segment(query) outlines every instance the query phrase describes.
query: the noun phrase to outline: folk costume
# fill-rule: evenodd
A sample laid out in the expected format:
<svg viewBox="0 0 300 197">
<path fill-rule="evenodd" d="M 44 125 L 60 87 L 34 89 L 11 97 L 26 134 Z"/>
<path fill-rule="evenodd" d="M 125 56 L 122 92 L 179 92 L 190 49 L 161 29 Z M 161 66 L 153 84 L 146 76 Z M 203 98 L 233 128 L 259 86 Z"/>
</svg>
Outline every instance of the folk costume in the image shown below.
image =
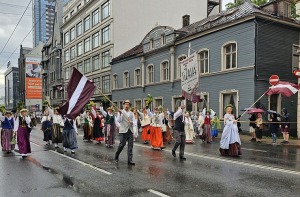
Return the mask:
<svg viewBox="0 0 300 197">
<path fill-rule="evenodd" d="M 76 136 L 77 132 L 76 121 L 72 119 L 64 118 L 63 138 L 63 142 L 64 152 L 66 152 L 68 148 L 69 149 L 72 151 L 70 152 L 74 154 L 76 149 L 78 148 Z"/>
<path fill-rule="evenodd" d="M 52 127 L 52 143 L 54 143 L 56 148 L 58 148 L 58 143 L 62 143 L 62 134 L 64 125 L 64 121 L 62 117 L 57 111 L 57 109 L 55 109 L 56 113 L 54 113 L 52 108 L 50 107 L 48 107 L 48 110 L 53 122 Z"/>
<path fill-rule="evenodd" d="M 163 134 L 162 132 L 163 138 L 163 142 L 165 142 L 169 144 L 170 144 L 173 138 L 171 133 L 171 129 L 169 125 L 169 119 L 167 114 L 165 114 L 165 116 L 163 120 L 162 121 L 162 128 Z"/>
<path fill-rule="evenodd" d="M 83 128 L 84 134 L 83 139 L 86 141 L 91 141 L 93 137 L 93 119 L 89 112 L 86 112 L 86 110 L 83 114 L 84 119 L 84 123 Z"/>
<path fill-rule="evenodd" d="M 148 144 L 150 140 L 150 132 L 151 116 L 152 115 L 150 111 L 150 110 L 145 108 L 144 110 L 143 108 L 143 113 L 142 113 L 138 111 L 139 115 L 141 118 L 142 135 L 141 137 L 144 142 L 144 144 Z"/>
<path fill-rule="evenodd" d="M 210 144 L 212 142 L 211 127 L 211 119 L 210 115 L 211 115 L 210 111 L 207 111 L 205 116 L 204 119 L 204 125 L 202 137 L 202 141 L 205 142 L 205 141 Z"/>
<path fill-rule="evenodd" d="M 218 115 L 214 115 L 211 121 L 212 132 L 212 136 L 213 138 L 218 136 L 218 130 L 221 129 L 220 121 L 218 117 L 216 116 Z"/>
<path fill-rule="evenodd" d="M 103 122 L 103 118 L 99 113 L 98 111 L 97 113 L 93 107 L 91 111 L 91 116 L 93 123 L 93 138 L 97 143 L 98 144 L 102 142 L 100 141 L 104 141 L 103 126 L 104 126 Z M 89 123 L 90 125 L 91 127 L 91 123 Z"/>
<path fill-rule="evenodd" d="M 165 148 L 163 144 L 162 127 L 162 120 L 164 119 L 164 115 L 157 112 L 158 113 L 154 113 L 151 117 L 150 132 L 150 143 L 152 148 L 156 150 L 161 150 Z M 158 111 L 158 108 L 155 108 L 155 111 Z"/>
<path fill-rule="evenodd" d="M 4 117 L 0 111 L 0 120 L 2 123 L 1 135 L 1 139 L 2 151 L 6 151 L 8 153 L 15 149 L 15 142 L 11 143 L 13 139 L 15 140 L 13 129 L 14 129 L 14 119 L 10 112 L 6 112 Z"/>
<path fill-rule="evenodd" d="M 44 139 L 42 140 L 47 142 L 46 145 L 50 145 L 50 142 L 48 141 L 52 140 L 52 119 L 50 115 L 48 114 L 44 114 L 41 121 L 42 125 L 41 131 L 42 130 L 44 134 Z"/>
<path fill-rule="evenodd" d="M 27 109 L 23 109 L 19 112 L 22 113 L 16 119 L 14 125 L 14 132 L 18 133 L 17 134 L 17 143 L 19 150 L 19 151 L 23 158 L 27 157 L 31 152 L 30 137 L 31 127 L 30 122 L 31 124 L 31 119 L 26 113 L 28 112 Z"/>
<path fill-rule="evenodd" d="M 191 118 L 190 118 L 188 113 L 186 113 L 185 116 L 186 123 L 184 127 L 185 132 L 186 136 L 186 143 L 193 144 L 194 142 L 194 136 L 195 136 L 193 124 Z"/>
<path fill-rule="evenodd" d="M 241 142 L 238 131 L 238 128 L 233 115 L 228 113 L 227 112 L 224 116 L 224 123 L 225 127 L 224 127 L 220 142 L 220 152 L 222 156 L 231 156 L 235 157 L 241 155 Z M 233 108 L 232 107 L 231 105 L 227 105 L 225 109 L 226 109 L 229 107 Z"/>
<path fill-rule="evenodd" d="M 103 132 L 105 137 L 105 141 L 106 147 L 111 148 L 112 148 L 115 143 L 115 137 L 117 125 L 118 125 L 117 120 L 114 114 L 113 115 L 113 110 L 111 107 L 107 108 L 107 112 L 104 111 L 103 107 L 100 107 L 100 110 L 104 117 L 104 127 Z"/>
</svg>

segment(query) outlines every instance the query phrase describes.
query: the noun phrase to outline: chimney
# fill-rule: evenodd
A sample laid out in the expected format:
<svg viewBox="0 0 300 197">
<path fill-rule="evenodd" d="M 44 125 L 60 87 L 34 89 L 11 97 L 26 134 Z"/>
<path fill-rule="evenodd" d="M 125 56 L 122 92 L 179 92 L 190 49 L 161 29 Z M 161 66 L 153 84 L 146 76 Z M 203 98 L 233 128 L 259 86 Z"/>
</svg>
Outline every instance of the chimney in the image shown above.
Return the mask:
<svg viewBox="0 0 300 197">
<path fill-rule="evenodd" d="M 190 15 L 184 15 L 182 18 L 182 27 L 185 27 L 190 25 Z"/>
<path fill-rule="evenodd" d="M 265 5 L 261 6 L 262 10 L 274 15 L 277 16 L 285 18 L 291 18 L 292 16 L 292 6 L 293 0 L 273 0 L 275 1 L 271 1 Z M 295 1 L 297 2 L 299 0 Z"/>
</svg>

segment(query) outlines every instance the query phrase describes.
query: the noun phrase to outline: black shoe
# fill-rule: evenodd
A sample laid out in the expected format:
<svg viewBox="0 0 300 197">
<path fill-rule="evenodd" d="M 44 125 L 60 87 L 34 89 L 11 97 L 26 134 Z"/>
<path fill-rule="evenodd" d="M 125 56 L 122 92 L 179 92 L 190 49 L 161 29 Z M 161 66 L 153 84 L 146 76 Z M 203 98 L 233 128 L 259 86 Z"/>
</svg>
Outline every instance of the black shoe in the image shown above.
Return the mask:
<svg viewBox="0 0 300 197">
<path fill-rule="evenodd" d="M 186 160 L 186 158 L 184 157 L 180 157 L 180 160 Z"/>
<path fill-rule="evenodd" d="M 284 145 L 285 144 L 289 144 L 289 141 L 285 141 Z"/>
<path fill-rule="evenodd" d="M 281 144 L 285 144 L 286 141 L 282 141 Z"/>
<path fill-rule="evenodd" d="M 162 150 L 166 148 L 164 145 L 163 147 L 159 148 Z"/>
<path fill-rule="evenodd" d="M 172 152 L 173 157 L 176 157 L 176 153 L 173 149 Z"/>
<path fill-rule="evenodd" d="M 134 166 L 136 164 L 134 162 L 130 161 L 129 160 L 128 165 Z"/>
<path fill-rule="evenodd" d="M 115 157 L 115 162 L 118 163 L 119 161 L 118 157 L 116 155 Z"/>
</svg>

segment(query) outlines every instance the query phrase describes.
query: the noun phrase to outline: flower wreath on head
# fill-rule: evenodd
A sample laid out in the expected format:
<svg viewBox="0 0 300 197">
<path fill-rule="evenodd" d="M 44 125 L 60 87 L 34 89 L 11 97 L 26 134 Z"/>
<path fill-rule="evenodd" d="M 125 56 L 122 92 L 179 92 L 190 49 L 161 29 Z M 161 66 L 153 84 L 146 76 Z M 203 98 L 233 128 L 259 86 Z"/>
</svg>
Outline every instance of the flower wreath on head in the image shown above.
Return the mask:
<svg viewBox="0 0 300 197">
<path fill-rule="evenodd" d="M 233 105 L 231 104 L 227 104 L 224 109 L 225 110 L 229 107 L 233 108 Z"/>
</svg>

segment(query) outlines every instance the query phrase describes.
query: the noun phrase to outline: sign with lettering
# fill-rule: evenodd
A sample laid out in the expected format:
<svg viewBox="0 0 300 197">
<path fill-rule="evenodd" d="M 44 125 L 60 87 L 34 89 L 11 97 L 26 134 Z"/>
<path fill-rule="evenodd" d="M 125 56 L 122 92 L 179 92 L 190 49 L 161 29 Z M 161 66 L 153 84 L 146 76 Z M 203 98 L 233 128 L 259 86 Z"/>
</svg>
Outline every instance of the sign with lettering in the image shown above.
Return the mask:
<svg viewBox="0 0 300 197">
<path fill-rule="evenodd" d="M 25 65 L 26 63 L 26 70 L 25 68 L 26 74 L 25 78 L 26 92 L 26 99 L 42 99 L 42 79 L 40 62 L 41 62 L 40 58 L 26 58 Z"/>
<path fill-rule="evenodd" d="M 195 52 L 185 59 L 181 61 L 181 78 L 182 96 L 187 99 L 194 102 L 196 100 L 195 99 L 199 85 L 199 71 L 197 61 L 197 53 Z"/>
</svg>

